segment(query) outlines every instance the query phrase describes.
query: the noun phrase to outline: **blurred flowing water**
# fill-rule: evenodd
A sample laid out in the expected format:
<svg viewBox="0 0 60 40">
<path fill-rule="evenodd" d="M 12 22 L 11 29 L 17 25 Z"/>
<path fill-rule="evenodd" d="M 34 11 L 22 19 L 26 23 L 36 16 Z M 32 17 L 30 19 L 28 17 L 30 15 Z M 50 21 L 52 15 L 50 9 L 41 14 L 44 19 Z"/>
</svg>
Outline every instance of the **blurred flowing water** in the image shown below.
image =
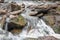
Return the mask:
<svg viewBox="0 0 60 40">
<path fill-rule="evenodd" d="M 22 31 L 19 35 L 14 35 L 9 32 L 7 36 L 3 33 L 2 40 L 24 40 L 26 38 L 30 37 L 30 38 L 37 38 L 42 36 L 48 36 L 49 35 L 55 34 L 55 32 L 53 30 L 50 26 L 46 25 L 46 23 L 43 20 L 37 17 L 32 17 L 32 16 L 29 16 L 29 13 L 31 12 L 29 8 L 27 8 L 27 6 L 33 4 L 33 5 L 44 4 L 44 3 L 40 2 L 37 3 L 37 2 L 33 2 L 33 1 L 20 1 L 18 0 L 18 1 L 13 0 L 19 4 L 19 3 L 24 3 L 26 7 L 25 7 L 25 11 L 21 14 L 28 22 L 27 26 Z M 31 30 L 28 32 L 30 25 L 32 25 Z M 6 30 L 7 30 L 7 25 L 8 25 L 8 22 L 7 22 L 7 24 L 6 24 Z M 11 0 L 9 2 L 11 2 Z M 0 31 L 2 31 L 2 29 Z M 8 1 L 8 0 L 5 0 Z M 8 20 L 7 20 L 8 21 Z M 4 32 L 4 31 L 3 31 Z M 1 37 L 0 38 L 1 38 Z"/>
</svg>

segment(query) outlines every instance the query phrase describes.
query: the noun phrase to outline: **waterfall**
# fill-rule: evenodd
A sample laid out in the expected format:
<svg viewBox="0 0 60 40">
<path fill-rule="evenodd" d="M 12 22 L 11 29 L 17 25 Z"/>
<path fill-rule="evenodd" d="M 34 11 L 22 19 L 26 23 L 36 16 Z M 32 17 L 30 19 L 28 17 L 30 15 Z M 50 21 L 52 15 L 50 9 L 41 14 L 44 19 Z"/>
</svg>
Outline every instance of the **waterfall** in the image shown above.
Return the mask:
<svg viewBox="0 0 60 40">
<path fill-rule="evenodd" d="M 35 4 L 33 5 L 40 4 L 36 2 L 36 3 L 32 1 L 28 2 L 29 1 L 22 2 L 24 1 L 20 1 L 25 4 L 26 8 L 25 6 L 25 11 L 21 14 L 28 22 L 27 26 L 25 27 L 19 35 L 13 35 L 13 34 L 9 32 L 7 37 L 9 38 L 5 40 L 24 40 L 24 39 L 29 37 L 30 38 L 37 38 L 43 36 L 47 36 L 55 34 L 55 33 L 51 27 L 47 25 L 46 24 L 43 20 L 37 17 L 35 17 L 29 16 L 30 11 L 31 13 L 30 9 L 27 8 L 28 5 Z M 31 30 L 28 32 L 30 25 L 32 25 Z M 7 31 L 7 27 L 8 23 L 6 23 L 6 29 Z M 5 20 L 8 22 L 10 19 Z M 16 2 L 19 3 L 19 1 Z M 43 4 L 42 1 L 41 4 Z M 12 0 L 10 0 L 10 1 L 11 1 Z"/>
<path fill-rule="evenodd" d="M 47 25 L 46 24 L 43 20 L 38 18 L 39 17 L 35 17 L 29 16 L 30 11 L 31 13 L 30 9 L 27 8 L 28 4 L 29 6 L 30 4 L 29 2 L 22 2 L 24 3 L 26 7 L 25 8 L 25 13 L 24 11 L 21 15 L 28 21 L 28 25 L 25 27 L 20 34 L 15 36 L 11 34 L 9 34 L 9 37 L 13 39 L 11 40 L 23 40 L 25 38 L 29 37 L 33 38 L 37 38 L 41 36 L 46 36 L 50 35 L 55 34 L 55 33 L 51 27 Z M 30 26 L 29 25 L 32 25 L 31 29 L 32 28 L 29 32 L 27 32 Z M 31 2 L 31 4 L 33 4 L 35 3 Z"/>
<path fill-rule="evenodd" d="M 48 36 L 54 34 L 55 34 L 55 33 L 52 28 L 51 28 L 45 24 L 45 22 L 41 19 L 40 19 L 35 27 L 36 28 L 31 29 L 27 34 L 28 28 L 27 27 L 21 31 L 23 32 L 21 33 L 20 34 L 15 36 L 9 33 L 9 38 L 12 38 L 12 40 L 22 40 L 26 38 L 37 38 L 43 36 Z"/>
</svg>

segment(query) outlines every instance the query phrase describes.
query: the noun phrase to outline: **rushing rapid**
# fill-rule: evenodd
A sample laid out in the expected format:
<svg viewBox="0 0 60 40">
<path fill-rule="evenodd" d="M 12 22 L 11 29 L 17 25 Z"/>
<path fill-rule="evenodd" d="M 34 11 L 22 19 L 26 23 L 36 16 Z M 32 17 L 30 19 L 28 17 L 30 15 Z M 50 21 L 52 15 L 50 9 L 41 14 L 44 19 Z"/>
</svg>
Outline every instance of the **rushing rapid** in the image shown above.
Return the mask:
<svg viewBox="0 0 60 40">
<path fill-rule="evenodd" d="M 8 35 L 5 35 L 5 32 L 1 29 L 0 31 L 3 31 L 3 36 L 1 40 L 3 39 L 4 40 L 4 39 L 9 40 L 24 40 L 26 38 L 30 38 L 28 37 L 33 38 L 37 38 L 43 36 L 47 36 L 56 34 L 55 33 L 54 31 L 50 26 L 46 25 L 46 24 L 41 18 L 29 16 L 30 11 L 31 13 L 30 9 L 27 8 L 28 5 L 34 4 L 35 6 L 34 2 L 35 3 L 35 2 L 31 1 L 30 2 L 26 1 L 27 2 L 19 1 L 21 2 L 17 1 L 15 1 L 19 4 L 20 3 L 24 3 L 26 7 L 25 6 L 25 11 L 21 14 L 27 21 L 28 23 L 26 27 L 25 25 L 25 27 L 19 35 L 13 35 L 13 34 L 9 32 Z M 28 32 L 30 25 L 32 25 L 30 32 L 29 30 Z M 7 29 L 8 22 L 6 24 L 6 31 Z M 41 2 L 41 4 L 45 4 L 43 3 Z M 38 3 L 36 2 L 37 3 L 36 4 L 40 4 Z M 8 19 L 6 20 L 8 21 Z M 1 38 L 1 37 L 0 36 L 0 38 Z"/>
</svg>

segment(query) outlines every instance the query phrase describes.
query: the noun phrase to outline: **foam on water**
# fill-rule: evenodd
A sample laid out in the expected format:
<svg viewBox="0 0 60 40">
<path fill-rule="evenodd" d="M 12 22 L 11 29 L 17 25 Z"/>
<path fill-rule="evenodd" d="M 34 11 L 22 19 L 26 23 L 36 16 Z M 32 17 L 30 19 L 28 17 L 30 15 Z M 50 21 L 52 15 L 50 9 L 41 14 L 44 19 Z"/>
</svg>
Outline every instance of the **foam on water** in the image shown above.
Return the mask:
<svg viewBox="0 0 60 40">
<path fill-rule="evenodd" d="M 25 38 L 29 38 L 30 37 L 30 38 L 37 38 L 41 36 L 48 36 L 48 35 L 52 35 L 56 33 L 53 30 L 50 26 L 46 25 L 46 23 L 41 19 L 36 17 L 29 16 L 29 13 L 30 13 L 30 9 L 27 8 L 27 7 L 29 4 L 34 4 L 35 5 L 33 2 L 30 3 L 30 2 L 23 2 L 25 4 L 26 7 L 25 7 L 25 12 L 23 14 L 21 14 L 28 21 L 28 25 L 22 31 L 19 35 L 14 35 L 12 33 L 9 32 L 7 36 L 2 36 L 5 37 L 3 39 L 5 38 L 6 40 L 24 40 Z M 32 29 L 28 32 L 28 29 L 29 29 L 30 25 L 32 25 L 32 27 L 31 27 Z M 29 3 L 29 4 L 28 4 Z M 6 25 L 7 26 L 7 25 Z M 6 30 L 7 30 L 7 29 Z"/>
</svg>

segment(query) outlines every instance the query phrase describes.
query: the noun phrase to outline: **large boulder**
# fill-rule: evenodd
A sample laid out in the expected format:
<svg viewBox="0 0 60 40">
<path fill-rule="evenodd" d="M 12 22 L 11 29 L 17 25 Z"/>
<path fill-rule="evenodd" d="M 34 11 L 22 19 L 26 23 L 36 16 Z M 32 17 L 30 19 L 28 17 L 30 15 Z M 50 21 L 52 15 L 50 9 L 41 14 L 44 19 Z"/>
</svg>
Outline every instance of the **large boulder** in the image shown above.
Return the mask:
<svg viewBox="0 0 60 40">
<path fill-rule="evenodd" d="M 55 23 L 55 19 L 53 15 L 47 15 L 49 16 L 44 16 L 43 19 L 45 20 L 46 24 L 52 26 L 53 27 Z"/>
<path fill-rule="evenodd" d="M 13 34 L 19 34 L 22 30 L 27 24 L 27 23 L 23 16 L 19 15 L 21 16 L 19 16 L 16 18 L 11 19 L 7 26 L 8 26 L 8 29 L 7 30 Z M 5 29 L 5 25 L 4 24 L 3 29 Z"/>
<path fill-rule="evenodd" d="M 19 26 L 25 26 L 26 25 L 26 21 L 23 16 L 20 15 L 16 18 L 11 19 L 10 23 L 11 22 L 21 25 Z"/>
</svg>

